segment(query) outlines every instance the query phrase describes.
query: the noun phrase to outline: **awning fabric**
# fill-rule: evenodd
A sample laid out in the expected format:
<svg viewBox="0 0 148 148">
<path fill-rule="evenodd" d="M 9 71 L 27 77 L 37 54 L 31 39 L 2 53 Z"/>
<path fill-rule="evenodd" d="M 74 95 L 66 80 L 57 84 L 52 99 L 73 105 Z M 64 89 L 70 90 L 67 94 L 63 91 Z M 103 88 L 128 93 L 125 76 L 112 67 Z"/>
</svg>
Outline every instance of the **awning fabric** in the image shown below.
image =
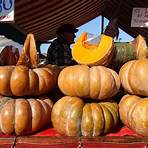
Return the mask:
<svg viewBox="0 0 148 148">
<path fill-rule="evenodd" d="M 103 15 L 109 19 L 111 19 L 115 16 L 119 18 L 119 27 L 134 37 L 138 35 L 138 34 L 142 34 L 144 37 L 148 39 L 148 29 L 144 28 L 131 28 L 130 25 L 131 21 L 132 9 L 134 7 L 146 7 L 146 1 L 134 0 L 15 0 L 15 26 L 25 34 L 29 33 L 30 32 L 34 33 L 36 40 L 42 42 L 47 41 L 55 37 L 55 31 L 59 25 L 60 25 L 64 23 L 72 23 L 77 27 L 78 27 L 96 17 L 102 14 Z M 98 25 L 98 29 L 100 29 L 99 27 Z"/>
</svg>

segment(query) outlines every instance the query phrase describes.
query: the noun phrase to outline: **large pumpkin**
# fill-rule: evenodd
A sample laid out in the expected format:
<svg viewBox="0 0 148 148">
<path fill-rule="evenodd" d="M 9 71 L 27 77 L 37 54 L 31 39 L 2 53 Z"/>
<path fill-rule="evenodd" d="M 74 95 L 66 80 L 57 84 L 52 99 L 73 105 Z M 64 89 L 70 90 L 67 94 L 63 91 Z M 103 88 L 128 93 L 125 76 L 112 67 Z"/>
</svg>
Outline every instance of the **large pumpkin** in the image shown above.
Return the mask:
<svg viewBox="0 0 148 148">
<path fill-rule="evenodd" d="M 144 136 L 148 136 L 148 98 L 144 98 L 144 99 L 134 95 L 125 95 L 121 100 L 119 104 L 119 110 L 121 121 L 130 128 L 139 134 Z"/>
<path fill-rule="evenodd" d="M 1 95 L 0 100 L 0 129 L 3 133 L 8 134 L 10 134 L 14 133 L 17 135 L 22 135 L 35 132 L 44 127 L 44 126 L 49 124 L 51 120 L 50 115 L 51 115 L 51 111 L 53 104 L 51 100 L 47 98 L 45 99 L 39 99 L 35 98 L 25 99 L 22 98 L 14 99 L 7 97 L 2 97 Z"/>
<path fill-rule="evenodd" d="M 72 96 L 77 96 L 86 98 L 99 99 L 104 99 L 109 98 L 115 95 L 118 91 L 120 87 L 120 81 L 117 73 L 114 71 L 108 68 L 101 66 L 96 66 L 89 68 L 88 66 L 84 65 L 77 65 L 73 66 L 70 66 L 63 69 L 60 73 L 58 79 L 58 85 L 60 89 L 65 95 Z"/>
<path fill-rule="evenodd" d="M 117 104 L 113 102 L 93 103 L 87 103 L 85 104 L 80 98 L 76 97 L 71 97 L 65 96 L 59 100 L 55 103 L 52 110 L 51 117 L 52 123 L 54 127 L 59 133 L 69 136 L 81 136 L 79 135 L 88 136 L 98 136 L 98 135 L 107 133 L 114 129 L 117 126 L 118 122 L 118 106 Z"/>
<path fill-rule="evenodd" d="M 122 43 L 124 42 L 120 43 L 115 43 L 115 48 L 112 60 L 111 61 L 109 67 L 113 68 L 114 69 L 119 70 L 123 64 L 124 64 L 129 61 L 137 59 L 141 59 L 148 58 L 148 52 L 147 48 L 148 49 L 145 39 L 140 35 L 139 34 L 135 40 L 134 38 L 134 41 L 127 43 L 128 42 Z"/>
<path fill-rule="evenodd" d="M 38 60 L 37 52 L 35 43 L 34 36 L 31 34 L 29 34 L 26 39 L 22 53 L 18 61 L 17 66 L 1 66 L 0 69 L 0 93 L 1 95 L 10 96 L 20 96 L 35 95 L 39 95 L 47 93 L 53 89 L 56 83 L 56 75 L 53 69 L 53 68 L 46 67 L 42 68 L 37 68 Z"/>
<path fill-rule="evenodd" d="M 78 39 L 74 45 L 73 49 L 72 50 L 72 55 L 74 60 L 78 62 L 76 63 L 82 64 L 94 66 L 95 65 L 108 65 L 111 59 L 113 50 L 114 49 L 113 38 L 104 34 L 101 35 L 101 38 L 100 43 L 96 44 L 93 44 L 89 43 L 88 38 L 88 34 L 87 32 L 83 32 L 81 36 Z"/>
<path fill-rule="evenodd" d="M 148 96 L 148 86 L 147 88 L 148 80 L 148 59 L 143 59 L 139 60 L 135 60 L 128 62 L 121 67 L 119 74 L 123 88 L 128 92 L 132 94 L 139 95 Z"/>
</svg>

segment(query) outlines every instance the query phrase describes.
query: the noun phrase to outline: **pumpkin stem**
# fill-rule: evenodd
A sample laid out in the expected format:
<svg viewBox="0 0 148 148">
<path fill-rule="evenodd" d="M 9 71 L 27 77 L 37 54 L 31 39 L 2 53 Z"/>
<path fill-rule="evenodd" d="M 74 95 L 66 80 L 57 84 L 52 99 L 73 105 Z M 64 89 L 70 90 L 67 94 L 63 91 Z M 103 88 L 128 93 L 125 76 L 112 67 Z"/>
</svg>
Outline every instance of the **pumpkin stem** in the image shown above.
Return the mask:
<svg viewBox="0 0 148 148">
<path fill-rule="evenodd" d="M 30 68 L 36 68 L 38 63 L 38 57 L 37 52 L 36 45 L 34 37 L 35 36 L 31 33 L 30 32 L 27 36 L 25 41 L 24 44 L 23 48 L 18 61 L 16 65 L 24 65 Z"/>
</svg>

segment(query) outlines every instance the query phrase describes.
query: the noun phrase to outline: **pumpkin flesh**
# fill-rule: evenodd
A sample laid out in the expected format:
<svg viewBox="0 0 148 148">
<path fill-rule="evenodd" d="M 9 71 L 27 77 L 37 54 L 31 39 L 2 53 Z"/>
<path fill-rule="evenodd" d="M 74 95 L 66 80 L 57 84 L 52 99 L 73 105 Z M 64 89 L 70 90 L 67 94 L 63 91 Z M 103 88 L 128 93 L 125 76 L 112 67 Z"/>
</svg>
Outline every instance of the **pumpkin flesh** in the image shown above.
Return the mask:
<svg viewBox="0 0 148 148">
<path fill-rule="evenodd" d="M 74 45 L 73 50 L 72 48 L 72 53 L 73 59 L 79 63 L 79 64 L 92 65 L 100 65 L 104 63 L 104 62 L 108 60 L 108 58 L 110 55 L 112 51 L 114 46 L 113 45 L 113 38 L 103 34 L 102 36 L 101 34 L 101 40 L 99 44 L 97 45 L 92 45 L 88 43 L 84 42 L 87 40 L 87 34 L 85 31 L 78 39 Z"/>
</svg>

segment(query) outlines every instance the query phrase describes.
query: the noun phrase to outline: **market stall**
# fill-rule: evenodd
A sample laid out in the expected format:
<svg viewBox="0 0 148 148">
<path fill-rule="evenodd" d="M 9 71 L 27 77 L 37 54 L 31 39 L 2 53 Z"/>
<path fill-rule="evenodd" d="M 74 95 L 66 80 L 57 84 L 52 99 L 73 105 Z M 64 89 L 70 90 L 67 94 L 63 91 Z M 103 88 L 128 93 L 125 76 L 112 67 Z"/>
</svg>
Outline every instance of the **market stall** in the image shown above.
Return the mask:
<svg viewBox="0 0 148 148">
<path fill-rule="evenodd" d="M 148 110 L 148 89 L 147 84 L 148 80 L 147 76 L 148 72 L 148 54 L 146 42 L 148 38 L 146 28 L 138 28 L 130 27 L 130 23 L 132 15 L 132 8 L 145 6 L 145 2 L 136 0 L 132 2 L 127 0 L 123 1 L 94 0 L 70 1 L 66 0 L 62 1 L 57 0 L 53 1 L 44 0 L 40 1 L 31 0 L 25 1 L 15 1 L 15 23 L 6 25 L 0 24 L 3 28 L 0 32 L 8 38 L 23 44 L 22 50 L 16 63 L 12 65 L 8 64 L 0 67 L 0 147 L 51 147 L 66 148 L 76 147 L 80 148 L 111 147 L 115 148 L 120 147 L 131 147 L 144 148 L 148 146 L 148 118 L 147 114 Z M 55 31 L 60 24 L 65 23 L 74 23 L 77 27 L 102 14 L 109 19 L 118 18 L 120 27 L 135 38 L 134 42 L 126 43 L 115 43 L 112 25 L 101 36 L 99 42 L 92 43 L 87 31 L 80 36 L 74 45 L 72 52 L 73 59 L 80 65 L 62 67 L 55 65 L 41 65 L 38 53 L 40 44 L 45 42 L 55 37 Z M 112 12 L 115 8 L 116 12 Z"/>
</svg>

